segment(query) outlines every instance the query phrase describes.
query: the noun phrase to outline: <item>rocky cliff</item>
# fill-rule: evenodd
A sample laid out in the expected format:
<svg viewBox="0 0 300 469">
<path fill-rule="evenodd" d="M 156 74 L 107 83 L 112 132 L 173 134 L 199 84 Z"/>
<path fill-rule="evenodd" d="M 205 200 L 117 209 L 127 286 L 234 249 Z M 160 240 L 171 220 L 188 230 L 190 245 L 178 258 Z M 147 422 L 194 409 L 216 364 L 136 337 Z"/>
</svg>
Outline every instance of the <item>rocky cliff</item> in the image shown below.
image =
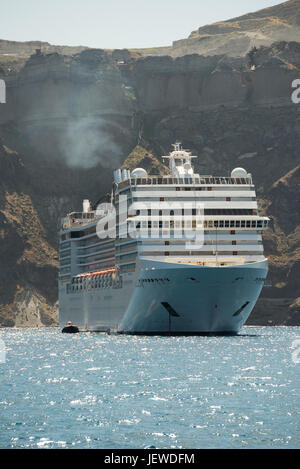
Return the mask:
<svg viewBox="0 0 300 469">
<path fill-rule="evenodd" d="M 53 53 L 59 53 L 65 55 L 73 55 L 89 48 L 82 46 L 75 47 L 67 46 L 58 46 L 52 45 L 48 42 L 36 41 L 29 41 L 25 42 L 11 41 L 0 39 L 0 54 L 6 56 L 29 57 L 38 49 L 48 54 Z"/>
<path fill-rule="evenodd" d="M 35 206 L 33 190 L 27 191 L 30 187 L 30 177 L 20 155 L 6 146 L 0 138 L 0 161 L 1 175 L 0 198 L 0 279 L 0 324 L 6 326 L 21 326 L 29 324 L 33 326 L 52 325 L 57 321 L 57 299 L 56 290 L 57 268 L 57 253 L 47 240 L 47 233 L 41 222 Z"/>
<path fill-rule="evenodd" d="M 291 0 L 281 4 L 226 21 L 219 22 L 209 25 L 201 27 L 197 30 L 192 32 L 188 38 L 174 42 L 172 48 L 172 55 L 176 56 L 194 53 L 206 55 L 226 54 L 232 56 L 244 56 L 254 47 L 269 46 L 273 43 L 279 41 L 300 41 L 300 4 L 299 0 Z"/>
<path fill-rule="evenodd" d="M 257 189 L 261 211 L 272 217 L 272 225 L 265 237 L 266 254 L 270 257 L 270 287 L 263 289 L 262 297 L 250 319 L 254 324 L 300 324 L 300 252 L 299 185 L 300 107 L 291 101 L 291 82 L 300 76 L 300 44 L 295 42 L 278 42 L 269 47 L 264 46 L 243 57 L 229 57 L 225 54 L 205 57 L 196 54 L 182 57 L 135 57 L 123 51 L 113 54 L 100 50 L 87 50 L 71 55 L 35 53 L 28 59 L 21 58 L 15 62 L 0 61 L 0 78 L 7 83 L 7 103 L 0 106 L 0 325 L 51 325 L 57 321 L 57 223 L 60 217 L 72 209 L 79 209 L 83 197 L 95 201 L 107 196 L 111 187 L 112 169 L 123 165 L 131 168 L 142 165 L 153 173 L 160 173 L 164 167 L 158 156 L 169 151 L 171 143 L 178 139 L 199 156 L 195 167 L 200 173 L 221 175 L 228 174 L 233 167 L 243 166 L 252 173 Z"/>
<path fill-rule="evenodd" d="M 268 46 L 275 42 L 282 41 L 300 41 L 300 0 L 291 0 L 275 6 L 244 15 L 230 20 L 217 22 L 213 24 L 203 26 L 192 32 L 188 38 L 175 41 L 168 47 L 161 47 L 146 49 L 135 49 L 135 52 L 143 56 L 155 56 L 168 55 L 174 57 L 195 54 L 210 56 L 225 54 L 231 57 L 244 57 L 253 47 Z"/>
</svg>

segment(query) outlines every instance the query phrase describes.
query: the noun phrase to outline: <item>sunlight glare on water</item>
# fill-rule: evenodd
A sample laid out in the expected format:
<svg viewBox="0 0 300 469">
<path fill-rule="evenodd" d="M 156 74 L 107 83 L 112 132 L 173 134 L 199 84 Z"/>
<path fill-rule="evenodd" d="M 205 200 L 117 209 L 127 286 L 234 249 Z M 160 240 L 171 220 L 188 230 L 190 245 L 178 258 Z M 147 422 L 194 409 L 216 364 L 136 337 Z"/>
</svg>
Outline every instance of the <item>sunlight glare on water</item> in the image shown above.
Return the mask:
<svg viewBox="0 0 300 469">
<path fill-rule="evenodd" d="M 6 363 L 0 363 L 0 448 L 7 448 L 191 448 L 300 448 L 300 411 L 299 406 L 300 364 L 292 361 L 292 342 L 300 338 L 300 328 L 258 327 L 245 327 L 239 337 L 154 337 L 107 335 L 94 333 L 69 335 L 54 329 L 35 330 L 3 329 L 0 334 L 6 348 Z"/>
</svg>

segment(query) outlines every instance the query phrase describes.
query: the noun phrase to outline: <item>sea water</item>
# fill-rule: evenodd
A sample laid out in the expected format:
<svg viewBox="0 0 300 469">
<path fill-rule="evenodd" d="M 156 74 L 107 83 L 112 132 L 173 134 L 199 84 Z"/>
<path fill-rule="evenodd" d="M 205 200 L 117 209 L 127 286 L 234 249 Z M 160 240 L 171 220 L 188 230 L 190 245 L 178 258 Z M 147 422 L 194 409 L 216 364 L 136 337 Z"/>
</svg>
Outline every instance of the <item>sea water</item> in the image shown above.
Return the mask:
<svg viewBox="0 0 300 469">
<path fill-rule="evenodd" d="M 71 335 L 63 334 L 57 329 L 1 329 L 0 339 L 5 348 L 0 365 L 0 448 L 185 448 L 300 448 L 300 352 L 300 328 L 272 327 L 244 327 L 240 335 L 228 337 L 150 337 L 85 333 Z"/>
</svg>

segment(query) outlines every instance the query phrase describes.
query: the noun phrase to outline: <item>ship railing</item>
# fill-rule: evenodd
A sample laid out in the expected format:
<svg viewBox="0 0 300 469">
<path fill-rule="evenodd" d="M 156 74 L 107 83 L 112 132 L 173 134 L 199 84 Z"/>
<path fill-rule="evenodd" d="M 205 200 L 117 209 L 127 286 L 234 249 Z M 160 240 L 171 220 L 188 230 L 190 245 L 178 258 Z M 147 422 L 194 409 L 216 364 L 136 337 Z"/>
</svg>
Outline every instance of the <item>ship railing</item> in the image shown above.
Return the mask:
<svg viewBox="0 0 300 469">
<path fill-rule="evenodd" d="M 185 257 L 178 258 L 174 257 L 170 258 L 165 258 L 165 262 L 171 263 L 184 264 L 189 264 L 201 266 L 208 266 L 206 267 L 215 266 L 231 266 L 242 265 L 252 263 L 252 261 L 250 261 L 241 256 L 236 257 L 225 256 L 227 257 L 220 257 L 212 259 L 213 258 L 208 258 L 204 257 L 197 259 L 183 258 Z"/>
<path fill-rule="evenodd" d="M 133 186 L 140 185 L 188 185 L 186 184 L 195 185 L 252 185 L 252 177 L 242 178 L 222 177 L 204 176 L 197 176 L 181 177 L 174 177 L 166 176 L 160 177 L 154 176 L 143 178 L 133 178 L 122 181 L 118 186 L 118 190 L 123 189 L 131 185 Z"/>
</svg>

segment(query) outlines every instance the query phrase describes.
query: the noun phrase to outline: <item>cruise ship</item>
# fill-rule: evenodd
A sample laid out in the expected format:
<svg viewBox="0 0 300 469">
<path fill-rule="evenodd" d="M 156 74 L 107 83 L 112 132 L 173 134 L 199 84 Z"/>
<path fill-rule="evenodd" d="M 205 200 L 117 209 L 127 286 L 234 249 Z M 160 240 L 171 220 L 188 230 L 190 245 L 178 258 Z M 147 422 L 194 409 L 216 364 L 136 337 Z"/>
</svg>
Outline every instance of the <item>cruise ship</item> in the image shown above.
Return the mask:
<svg viewBox="0 0 300 469">
<path fill-rule="evenodd" d="M 113 331 L 125 334 L 237 334 L 245 323 L 257 301 L 267 276 L 268 262 L 263 252 L 262 235 L 268 226 L 269 218 L 259 216 L 255 189 L 251 174 L 242 168 L 235 168 L 227 177 L 195 174 L 193 166 L 194 155 L 176 142 L 173 151 L 162 158 L 170 165 L 166 175 L 150 176 L 143 168 L 115 170 L 111 201 L 94 207 L 88 200 L 84 200 L 82 211 L 70 213 L 62 219 L 60 227 L 59 314 L 61 328 L 69 321 L 77 325 L 80 331 Z"/>
</svg>

